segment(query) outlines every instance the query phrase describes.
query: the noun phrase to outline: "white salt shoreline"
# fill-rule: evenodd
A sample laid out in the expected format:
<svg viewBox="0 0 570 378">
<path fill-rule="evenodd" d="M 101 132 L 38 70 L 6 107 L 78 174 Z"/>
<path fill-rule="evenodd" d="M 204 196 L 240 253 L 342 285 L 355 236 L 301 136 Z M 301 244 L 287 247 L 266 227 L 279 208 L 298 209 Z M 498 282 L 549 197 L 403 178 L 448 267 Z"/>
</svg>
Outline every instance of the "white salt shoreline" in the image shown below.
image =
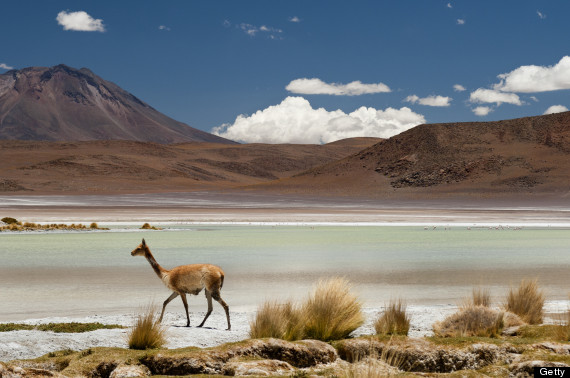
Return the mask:
<svg viewBox="0 0 570 378">
<path fill-rule="evenodd" d="M 0 332 L 0 361 L 4 362 L 20 359 L 31 359 L 59 350 L 70 349 L 78 351 L 96 347 L 114 347 L 127 348 L 127 329 L 103 329 L 84 333 L 59 333 L 40 331 L 22 331 Z M 240 311 L 231 313 L 232 331 L 226 331 L 226 321 L 224 313 L 215 311 L 209 318 L 204 328 L 198 328 L 194 325 L 204 316 L 204 312 L 195 312 L 191 314 L 192 327 L 184 327 L 187 318 L 181 313 L 166 313 L 163 324 L 167 326 L 168 341 L 165 348 L 174 349 L 194 346 L 205 348 L 248 339 L 249 323 L 255 315 L 255 311 Z M 424 337 L 432 334 L 432 325 L 458 310 L 456 305 L 408 305 L 408 313 L 411 317 L 410 337 Z M 137 317 L 133 314 L 124 315 L 94 315 L 86 317 L 57 317 L 17 321 L 17 323 L 34 325 L 50 323 L 63 323 L 76 322 L 85 323 L 98 322 L 104 324 L 116 324 L 130 327 Z M 354 336 L 374 334 L 373 323 L 379 312 L 379 308 L 363 308 L 366 318 L 365 324 L 354 332 Z M 570 309 L 570 301 L 546 301 L 544 311 L 548 314 L 560 314 Z M 554 318 L 546 318 L 544 323 L 557 323 Z"/>
</svg>

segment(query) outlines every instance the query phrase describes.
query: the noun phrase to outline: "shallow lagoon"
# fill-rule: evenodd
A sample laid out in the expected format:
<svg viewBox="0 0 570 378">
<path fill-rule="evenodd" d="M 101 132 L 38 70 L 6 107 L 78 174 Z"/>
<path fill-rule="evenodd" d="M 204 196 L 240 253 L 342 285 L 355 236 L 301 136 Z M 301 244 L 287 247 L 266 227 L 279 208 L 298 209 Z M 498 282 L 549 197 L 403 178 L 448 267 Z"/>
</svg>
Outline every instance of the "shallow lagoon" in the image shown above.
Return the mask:
<svg viewBox="0 0 570 378">
<path fill-rule="evenodd" d="M 456 304 L 476 286 L 489 287 L 496 303 L 501 301 L 508 287 L 524 278 L 538 278 L 549 300 L 568 299 L 570 262 L 570 229 L 538 227 L 491 229 L 487 228 L 402 226 L 309 226 L 209 225 L 167 225 L 163 231 L 140 231 L 134 226 L 115 225 L 110 232 L 22 233 L 0 233 L 0 322 L 31 318 L 131 313 L 150 302 L 160 303 L 170 295 L 143 258 L 130 256 L 130 252 L 144 236 L 158 262 L 167 269 L 177 265 L 206 262 L 219 265 L 227 272 L 222 295 L 233 310 L 250 310 L 266 299 L 303 298 L 317 279 L 335 275 L 346 276 L 352 281 L 366 306 L 379 308 L 393 298 L 403 298 L 410 304 L 446 305 Z M 189 298 L 192 310 L 204 310 L 206 305 L 204 296 Z M 183 311 L 181 300 L 169 304 L 169 312 Z"/>
</svg>

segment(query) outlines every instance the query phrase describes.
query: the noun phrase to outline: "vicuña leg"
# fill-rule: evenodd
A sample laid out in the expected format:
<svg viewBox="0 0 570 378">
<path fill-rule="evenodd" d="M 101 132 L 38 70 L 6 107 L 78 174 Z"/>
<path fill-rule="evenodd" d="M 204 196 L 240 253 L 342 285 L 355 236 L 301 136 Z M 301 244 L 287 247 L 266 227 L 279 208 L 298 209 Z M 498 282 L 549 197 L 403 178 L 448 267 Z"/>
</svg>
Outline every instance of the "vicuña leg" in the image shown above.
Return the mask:
<svg viewBox="0 0 570 378">
<path fill-rule="evenodd" d="M 208 308 L 207 312 L 202 322 L 198 327 L 202 327 L 204 324 L 206 320 L 210 315 L 213 309 L 212 298 L 211 292 L 206 289 L 205 291 L 206 299 L 207 297 Z"/>
<path fill-rule="evenodd" d="M 188 305 L 185 293 L 180 293 L 184 306 L 187 317 L 187 323 L 186 327 L 189 327 L 190 325 L 190 321 L 188 309 Z"/>
<path fill-rule="evenodd" d="M 224 308 L 226 314 L 228 327 L 227 330 L 231 330 L 230 316 L 229 313 L 229 307 L 226 303 L 221 297 L 219 291 L 212 293 L 212 297 Z"/>
<path fill-rule="evenodd" d="M 162 321 L 166 306 L 170 302 L 179 295 L 178 293 L 174 292 L 170 295 L 170 297 L 164 301 L 162 310 L 161 315 L 159 319 L 159 323 L 160 322 Z"/>
</svg>

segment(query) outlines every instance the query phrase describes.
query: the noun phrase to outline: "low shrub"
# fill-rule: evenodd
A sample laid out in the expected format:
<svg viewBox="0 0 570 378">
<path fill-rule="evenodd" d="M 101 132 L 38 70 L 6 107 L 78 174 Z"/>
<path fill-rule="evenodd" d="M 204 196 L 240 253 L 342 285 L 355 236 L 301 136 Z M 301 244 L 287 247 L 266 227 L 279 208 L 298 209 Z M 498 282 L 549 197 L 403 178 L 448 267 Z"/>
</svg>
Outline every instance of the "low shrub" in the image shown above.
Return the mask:
<svg viewBox="0 0 570 378">
<path fill-rule="evenodd" d="M 545 298 L 544 294 L 540 289 L 539 291 L 537 280 L 522 280 L 517 290 L 511 288 L 507 296 L 504 307 L 506 310 L 519 315 L 522 320 L 529 324 L 538 324 L 542 323 L 543 315 L 543 309 Z"/>
<path fill-rule="evenodd" d="M 306 320 L 304 332 L 305 337 L 325 341 L 342 339 L 347 337 L 353 331 L 363 324 L 364 318 L 361 309 L 361 305 L 356 296 L 350 293 L 351 286 L 348 280 L 344 278 L 331 278 L 333 279 L 319 281 L 314 291 L 309 297 L 303 306 L 303 313 Z"/>
<path fill-rule="evenodd" d="M 154 306 L 148 306 L 142 313 L 138 315 L 135 325 L 131 328 L 127 334 L 129 348 L 140 350 L 160 348 L 166 343 L 166 339 L 165 335 L 166 331 L 161 325 Z"/>
<path fill-rule="evenodd" d="M 463 307 L 456 313 L 449 316 L 442 321 L 438 322 L 433 325 L 434 335 L 441 337 L 469 337 L 473 336 L 486 337 L 497 337 L 504 326 L 504 313 L 485 306 L 475 306 Z"/>
<path fill-rule="evenodd" d="M 17 224 L 19 223 L 15 218 L 9 217 L 5 217 L 0 220 L 3 222 L 9 225 L 13 224 Z"/>
<path fill-rule="evenodd" d="M 390 302 L 390 303 L 380 317 L 375 321 L 374 326 L 377 334 L 382 335 L 407 335 L 410 327 L 410 318 L 406 312 L 406 304 L 400 299 Z"/>
</svg>

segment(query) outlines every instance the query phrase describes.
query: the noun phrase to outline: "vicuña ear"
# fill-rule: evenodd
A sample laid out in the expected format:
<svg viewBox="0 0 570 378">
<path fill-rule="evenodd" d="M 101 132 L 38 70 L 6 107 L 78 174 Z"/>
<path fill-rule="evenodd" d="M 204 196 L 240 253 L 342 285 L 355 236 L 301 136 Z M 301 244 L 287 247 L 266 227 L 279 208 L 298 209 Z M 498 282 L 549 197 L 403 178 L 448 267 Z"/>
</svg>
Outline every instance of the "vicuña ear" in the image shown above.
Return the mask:
<svg viewBox="0 0 570 378">
<path fill-rule="evenodd" d="M 145 246 L 146 246 L 146 243 L 144 237 L 142 240 L 142 245 Z"/>
</svg>

